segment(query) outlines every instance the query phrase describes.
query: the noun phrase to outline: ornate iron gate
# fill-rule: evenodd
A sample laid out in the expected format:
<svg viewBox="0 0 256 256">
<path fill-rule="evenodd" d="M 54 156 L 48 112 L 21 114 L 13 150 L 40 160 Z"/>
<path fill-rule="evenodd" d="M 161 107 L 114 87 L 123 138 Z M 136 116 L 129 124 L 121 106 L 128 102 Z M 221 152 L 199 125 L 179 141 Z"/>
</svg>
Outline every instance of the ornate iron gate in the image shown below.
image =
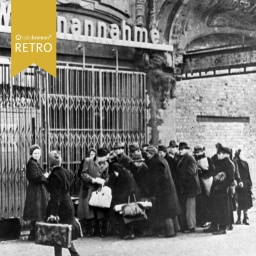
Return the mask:
<svg viewBox="0 0 256 256">
<path fill-rule="evenodd" d="M 83 157 L 87 155 L 89 149 L 103 146 L 109 148 L 117 141 L 124 141 L 128 149 L 129 142 L 137 141 L 141 143 L 146 142 L 146 114 L 145 73 L 101 69 L 73 67 L 67 65 L 57 67 L 57 78 L 48 75 L 37 67 L 30 67 L 11 80 L 9 64 L 0 64 L 0 113 L 1 117 L 0 128 L 0 218 L 18 217 L 22 216 L 27 182 L 25 176 L 25 165 L 29 157 L 28 149 L 31 144 L 38 143 L 42 148 L 42 163 L 46 167 L 48 150 L 59 149 L 62 153 L 64 166 L 74 172 L 74 185 L 71 194 L 77 194 L 78 186 L 76 171 Z"/>
</svg>

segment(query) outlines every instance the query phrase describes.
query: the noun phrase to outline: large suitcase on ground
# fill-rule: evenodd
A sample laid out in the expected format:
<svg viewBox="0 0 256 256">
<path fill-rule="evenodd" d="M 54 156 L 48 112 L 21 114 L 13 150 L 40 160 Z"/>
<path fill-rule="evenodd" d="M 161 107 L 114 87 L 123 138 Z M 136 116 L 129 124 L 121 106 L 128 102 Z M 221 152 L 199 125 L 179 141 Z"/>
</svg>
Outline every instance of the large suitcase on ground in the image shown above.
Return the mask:
<svg viewBox="0 0 256 256">
<path fill-rule="evenodd" d="M 73 225 L 65 224 L 57 224 L 41 222 L 37 222 L 36 224 L 35 235 L 35 243 L 38 244 L 50 246 L 57 246 L 67 248 L 71 247 L 72 226 Z"/>
</svg>

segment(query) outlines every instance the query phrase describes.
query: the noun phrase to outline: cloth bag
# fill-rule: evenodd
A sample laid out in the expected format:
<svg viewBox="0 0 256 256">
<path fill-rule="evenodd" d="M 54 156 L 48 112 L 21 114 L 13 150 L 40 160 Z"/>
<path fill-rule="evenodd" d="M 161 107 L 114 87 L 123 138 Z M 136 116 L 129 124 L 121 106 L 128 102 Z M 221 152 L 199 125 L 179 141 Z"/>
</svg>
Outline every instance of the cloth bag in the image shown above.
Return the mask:
<svg viewBox="0 0 256 256">
<path fill-rule="evenodd" d="M 35 226 L 35 243 L 37 244 L 49 246 L 57 246 L 65 248 L 70 248 L 71 246 L 72 229 L 72 225 L 66 224 L 53 223 L 37 222 Z"/>
<path fill-rule="evenodd" d="M 112 199 L 112 192 L 111 188 L 110 188 L 106 186 L 102 186 L 99 190 L 92 192 L 92 193 L 91 197 L 89 201 L 89 205 L 92 206 L 102 208 L 110 208 L 111 203 Z"/>
<path fill-rule="evenodd" d="M 212 176 L 208 178 L 202 178 L 202 182 L 203 182 L 205 188 L 206 194 L 208 197 L 210 194 L 210 192 L 213 180 L 213 177 Z"/>
<path fill-rule="evenodd" d="M 147 219 L 147 216 L 142 206 L 139 205 L 136 201 L 135 195 L 133 193 L 134 198 L 134 202 L 131 203 L 130 200 L 130 195 L 128 198 L 128 203 L 122 206 L 122 210 L 121 211 L 124 218 L 138 219 L 142 219 L 137 217 L 143 217 L 141 218 Z"/>
</svg>

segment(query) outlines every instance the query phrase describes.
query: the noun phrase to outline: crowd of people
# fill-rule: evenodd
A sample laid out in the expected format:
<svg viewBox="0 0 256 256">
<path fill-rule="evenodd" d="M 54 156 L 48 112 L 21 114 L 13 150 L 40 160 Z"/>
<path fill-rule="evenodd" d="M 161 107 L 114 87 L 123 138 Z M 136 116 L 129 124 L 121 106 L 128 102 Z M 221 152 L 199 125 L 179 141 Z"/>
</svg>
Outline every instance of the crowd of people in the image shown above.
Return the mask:
<svg viewBox="0 0 256 256">
<path fill-rule="evenodd" d="M 210 158 L 205 155 L 205 149 L 202 144 L 195 146 L 192 155 L 187 142 L 180 142 L 178 146 L 175 141 L 170 141 L 169 146 L 161 145 L 156 146 L 147 144 L 140 145 L 136 142 L 129 144 L 129 157 L 125 152 L 125 145 L 121 142 L 116 142 L 111 152 L 107 148 L 91 149 L 88 156 L 83 159 L 77 172 L 81 183 L 77 213 L 81 224 L 84 236 L 89 237 L 97 235 L 102 238 L 109 235 L 118 236 L 123 239 L 131 239 L 135 237 L 154 236 L 161 238 L 176 236 L 177 232 L 192 233 L 196 231 L 196 227 L 202 227 L 204 232 L 210 232 L 216 235 L 226 234 L 227 230 L 233 230 L 233 224 L 242 224 L 249 225 L 247 212 L 252 206 L 252 184 L 248 164 L 242 156 L 240 148 L 232 158 L 232 150 L 218 143 L 216 145 L 216 154 Z M 75 219 L 74 207 L 69 194 L 73 174 L 61 166 L 61 154 L 57 151 L 51 151 L 49 155 L 50 174 L 44 171 L 39 164 L 41 149 L 37 144 L 30 147 L 31 157 L 27 164 L 26 176 L 29 181 L 23 219 L 31 221 L 32 227 L 30 239 L 34 239 L 34 229 L 36 221 L 59 220 L 60 223 L 72 224 L 72 240 L 79 238 L 79 228 Z M 147 218 L 137 219 L 127 219 L 122 215 L 122 211 L 116 211 L 115 206 L 135 202 L 150 202 L 150 207 L 145 210 Z M 89 202 L 93 192 L 101 189 L 104 186 L 108 186 L 112 192 L 111 208 L 103 208 L 91 206 Z M 79 255 L 72 244 L 70 249 L 71 256 Z M 61 248 L 55 247 L 55 256 L 61 256 Z M 237 211 L 237 220 L 234 222 L 233 211 Z"/>
</svg>

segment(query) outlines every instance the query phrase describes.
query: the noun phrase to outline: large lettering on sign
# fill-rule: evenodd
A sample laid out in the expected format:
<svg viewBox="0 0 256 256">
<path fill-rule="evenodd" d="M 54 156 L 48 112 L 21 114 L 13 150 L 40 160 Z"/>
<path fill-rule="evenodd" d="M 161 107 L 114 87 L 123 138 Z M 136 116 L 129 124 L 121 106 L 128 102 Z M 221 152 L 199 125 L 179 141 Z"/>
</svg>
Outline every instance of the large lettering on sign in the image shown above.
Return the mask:
<svg viewBox="0 0 256 256">
<path fill-rule="evenodd" d="M 146 28 L 136 26 L 130 27 L 124 19 L 119 26 L 116 24 L 108 24 L 104 22 L 100 21 L 95 22 L 89 19 L 83 19 L 74 17 L 69 19 L 63 16 L 59 15 L 57 18 L 57 38 L 59 39 L 85 42 L 105 44 L 140 48 L 170 51 L 173 49 L 171 45 L 160 44 L 160 36 L 159 31 L 155 28 L 148 32 Z M 11 3 L 1 2 L 0 5 L 0 32 L 11 33 L 11 18 Z"/>
</svg>

